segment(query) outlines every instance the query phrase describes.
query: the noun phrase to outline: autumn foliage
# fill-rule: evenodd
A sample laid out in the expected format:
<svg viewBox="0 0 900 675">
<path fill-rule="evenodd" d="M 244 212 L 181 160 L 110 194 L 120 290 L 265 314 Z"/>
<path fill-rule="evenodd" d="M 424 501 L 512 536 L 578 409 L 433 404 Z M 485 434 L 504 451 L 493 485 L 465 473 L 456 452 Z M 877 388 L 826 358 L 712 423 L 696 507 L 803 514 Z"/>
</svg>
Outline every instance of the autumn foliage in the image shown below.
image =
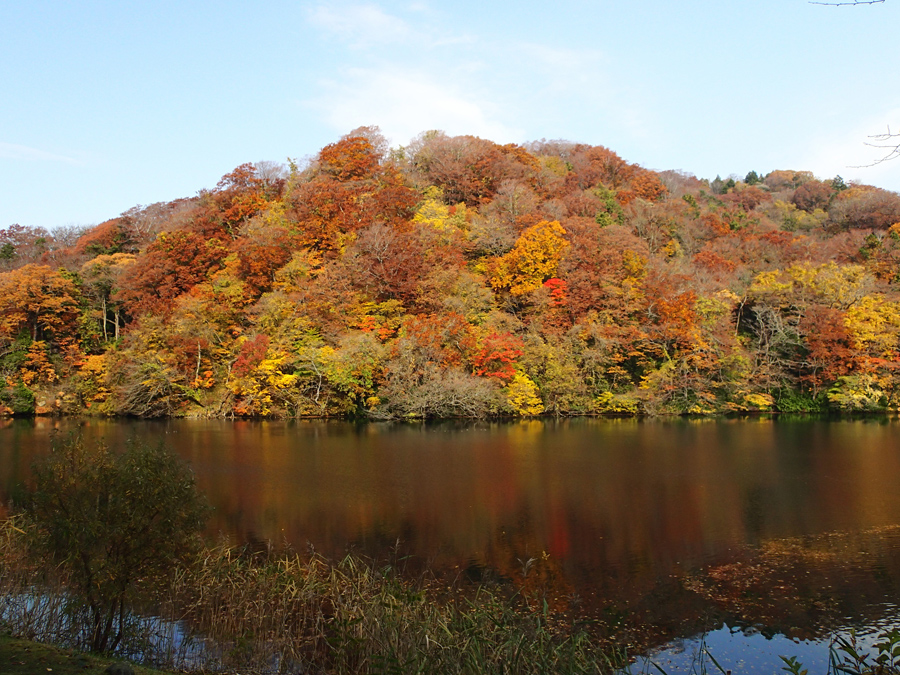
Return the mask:
<svg viewBox="0 0 900 675">
<path fill-rule="evenodd" d="M 729 412 L 898 409 L 900 400 L 900 196 L 890 191 L 789 170 L 707 181 L 673 171 L 658 173 L 628 162 L 606 147 L 555 141 L 503 146 L 481 138 L 429 132 L 392 151 L 374 127 L 363 127 L 328 145 L 305 165 L 242 164 L 195 197 L 135 208 L 86 231 L 48 231 L 14 225 L 0 231 L 0 414 L 69 413 L 218 416 L 362 416 L 371 418 L 559 414 L 720 414 Z"/>
</svg>

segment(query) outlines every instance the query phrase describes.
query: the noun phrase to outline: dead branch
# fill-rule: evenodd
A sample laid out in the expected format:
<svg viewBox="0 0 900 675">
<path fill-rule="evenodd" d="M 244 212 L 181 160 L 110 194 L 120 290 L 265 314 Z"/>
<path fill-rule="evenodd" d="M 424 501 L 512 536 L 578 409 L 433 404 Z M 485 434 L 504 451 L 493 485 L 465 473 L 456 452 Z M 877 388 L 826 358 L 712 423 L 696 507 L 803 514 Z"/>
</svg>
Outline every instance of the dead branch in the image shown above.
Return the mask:
<svg viewBox="0 0 900 675">
<path fill-rule="evenodd" d="M 819 2 L 810 0 L 809 4 L 831 6 L 863 5 L 867 5 L 883 3 L 885 0 L 855 0 L 848 2 Z"/>
<path fill-rule="evenodd" d="M 900 133 L 892 133 L 889 126 L 887 132 L 868 136 L 870 141 L 865 143 L 867 146 L 888 151 L 881 158 L 874 161 L 869 164 L 854 166 L 850 168 L 868 168 L 900 157 Z"/>
</svg>

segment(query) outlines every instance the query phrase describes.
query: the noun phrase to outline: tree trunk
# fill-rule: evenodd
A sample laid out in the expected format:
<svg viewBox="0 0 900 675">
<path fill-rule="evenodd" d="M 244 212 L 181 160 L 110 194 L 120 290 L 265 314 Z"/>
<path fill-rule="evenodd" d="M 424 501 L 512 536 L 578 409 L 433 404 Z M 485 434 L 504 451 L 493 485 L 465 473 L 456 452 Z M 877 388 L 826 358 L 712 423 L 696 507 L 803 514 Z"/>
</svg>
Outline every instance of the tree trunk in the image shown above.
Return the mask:
<svg viewBox="0 0 900 675">
<path fill-rule="evenodd" d="M 102 322 L 104 342 L 108 341 L 107 325 L 108 321 L 107 310 L 107 305 L 105 295 L 102 299 Z"/>
</svg>

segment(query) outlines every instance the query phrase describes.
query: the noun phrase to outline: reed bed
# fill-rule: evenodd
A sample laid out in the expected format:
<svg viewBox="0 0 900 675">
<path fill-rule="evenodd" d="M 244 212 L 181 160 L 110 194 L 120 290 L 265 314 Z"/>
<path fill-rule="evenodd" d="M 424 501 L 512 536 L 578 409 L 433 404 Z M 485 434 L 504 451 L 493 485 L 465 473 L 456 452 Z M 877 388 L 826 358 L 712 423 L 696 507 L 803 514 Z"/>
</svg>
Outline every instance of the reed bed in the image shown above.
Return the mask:
<svg viewBox="0 0 900 675">
<path fill-rule="evenodd" d="M 39 640 L 65 645 L 72 641 L 72 627 L 69 619 L 68 598 L 64 588 L 44 569 L 39 566 L 29 554 L 27 544 L 24 519 L 19 516 L 10 516 L 0 522 L 0 629 L 26 639 Z"/>
<path fill-rule="evenodd" d="M 333 564 L 317 556 L 284 555 L 264 558 L 245 556 L 229 546 L 208 550 L 199 564 L 177 579 L 173 596 L 175 612 L 221 650 L 220 656 L 228 669 L 252 668 L 261 671 L 316 673 L 598 673 L 611 671 L 622 661 L 611 657 L 588 634 L 552 615 L 545 604 L 537 611 L 529 610 L 520 598 L 508 598 L 499 590 L 483 586 L 466 593 L 450 594 L 423 579 L 407 580 L 392 566 L 379 566 L 352 556 Z"/>
<path fill-rule="evenodd" d="M 622 656 L 602 647 L 589 634 L 535 598 L 528 600 L 507 588 L 485 585 L 465 590 L 447 587 L 425 577 L 410 580 L 391 565 L 379 565 L 355 556 L 332 562 L 314 554 L 254 554 L 226 545 L 205 548 L 193 564 L 179 569 L 167 588 L 147 606 L 134 609 L 130 633 L 120 652 L 147 665 L 194 672 L 399 675 L 408 673 L 451 674 L 579 674 L 612 672 L 624 663 Z M 23 522 L 10 519 L 0 524 L 0 629 L 14 635 L 78 648 L 78 603 L 66 593 L 64 580 L 34 564 L 27 554 Z"/>
</svg>

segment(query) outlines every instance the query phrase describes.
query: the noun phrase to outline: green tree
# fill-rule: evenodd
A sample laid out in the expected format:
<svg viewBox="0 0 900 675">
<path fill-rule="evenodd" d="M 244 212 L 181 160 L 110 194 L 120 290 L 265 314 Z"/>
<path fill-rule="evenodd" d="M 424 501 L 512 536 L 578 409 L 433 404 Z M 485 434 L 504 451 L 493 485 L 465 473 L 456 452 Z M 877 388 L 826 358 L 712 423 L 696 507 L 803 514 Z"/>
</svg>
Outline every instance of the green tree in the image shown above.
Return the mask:
<svg viewBox="0 0 900 675">
<path fill-rule="evenodd" d="M 129 607 L 152 598 L 152 593 L 194 549 L 209 507 L 196 488 L 192 474 L 176 455 L 161 445 L 151 446 L 130 443 L 123 453 L 114 452 L 101 443 L 90 446 L 78 437 L 54 448 L 48 456 L 34 465 L 35 488 L 25 509 L 32 521 L 36 555 L 43 564 L 56 566 L 73 596 L 81 600 L 85 609 L 84 646 L 95 652 L 113 653 L 122 640 L 128 625 Z"/>
</svg>

